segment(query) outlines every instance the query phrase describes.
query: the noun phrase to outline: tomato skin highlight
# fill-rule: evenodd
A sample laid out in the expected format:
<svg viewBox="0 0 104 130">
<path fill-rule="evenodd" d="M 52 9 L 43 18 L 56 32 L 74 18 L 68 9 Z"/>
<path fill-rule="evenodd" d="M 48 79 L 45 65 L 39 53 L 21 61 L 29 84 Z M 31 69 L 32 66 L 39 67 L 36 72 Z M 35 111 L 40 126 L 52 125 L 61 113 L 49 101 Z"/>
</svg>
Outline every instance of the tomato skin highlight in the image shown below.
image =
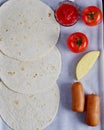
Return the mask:
<svg viewBox="0 0 104 130">
<path fill-rule="evenodd" d="M 55 13 L 55 17 L 58 22 L 62 25 L 65 26 L 70 26 L 75 24 L 78 20 L 79 16 L 79 12 L 75 4 L 71 2 L 63 2 L 56 8 Z"/>
<path fill-rule="evenodd" d="M 89 6 L 83 10 L 82 13 L 82 20 L 86 25 L 90 26 L 94 26 L 100 24 L 102 22 L 103 16 L 102 12 L 98 7 L 94 6 Z"/>
<path fill-rule="evenodd" d="M 67 45 L 70 50 L 75 53 L 79 53 L 85 51 L 88 47 L 88 39 L 85 34 L 84 34 L 80 32 L 77 32 L 72 34 L 68 37 L 67 41 Z"/>
</svg>

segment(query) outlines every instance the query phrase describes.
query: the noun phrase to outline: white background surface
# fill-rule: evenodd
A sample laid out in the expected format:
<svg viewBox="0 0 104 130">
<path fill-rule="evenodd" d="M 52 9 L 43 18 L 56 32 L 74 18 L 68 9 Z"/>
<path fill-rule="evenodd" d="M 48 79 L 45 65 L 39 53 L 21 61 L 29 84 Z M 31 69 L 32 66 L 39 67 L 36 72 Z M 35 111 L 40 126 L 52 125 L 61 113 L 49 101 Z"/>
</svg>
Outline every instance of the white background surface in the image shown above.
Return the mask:
<svg viewBox="0 0 104 130">
<path fill-rule="evenodd" d="M 103 72 L 104 74 L 103 67 L 103 32 L 102 24 L 99 25 L 94 27 L 89 27 L 83 24 L 81 20 L 81 18 L 76 25 L 69 27 L 61 27 L 61 32 L 59 40 L 57 46 L 59 49 L 61 53 L 62 57 L 62 70 L 60 76 L 58 80 L 58 83 L 60 91 L 61 97 L 60 105 L 58 113 L 53 123 L 47 128 L 44 130 L 104 130 L 104 124 L 101 122 L 104 122 L 104 91 Z M 72 112 L 71 107 L 71 85 L 75 80 L 75 68 L 76 64 L 83 54 L 85 54 L 86 53 L 75 54 L 68 50 L 66 43 L 66 40 L 69 35 L 74 32 L 76 32 L 78 31 L 82 32 L 86 34 L 89 40 L 89 46 L 86 52 L 90 51 L 91 50 L 99 50 L 101 51 L 101 55 L 99 59 L 91 70 L 81 81 L 82 82 L 84 86 L 85 92 L 87 94 L 95 93 L 100 95 L 101 99 L 101 120 L 100 124 L 96 127 L 91 127 L 86 125 L 85 122 L 85 113 L 76 113 Z M 87 6 L 92 5 L 99 6 L 97 7 L 102 8 L 102 5 L 101 0 L 76 0 L 77 3 L 80 7 L 80 11 Z M 42 0 L 54 9 L 61 0 Z M 11 130 L 2 122 L 4 121 L 0 120 L 0 130 Z M 0 1 L 4 1 L 2 0 L 0 0 Z"/>
</svg>

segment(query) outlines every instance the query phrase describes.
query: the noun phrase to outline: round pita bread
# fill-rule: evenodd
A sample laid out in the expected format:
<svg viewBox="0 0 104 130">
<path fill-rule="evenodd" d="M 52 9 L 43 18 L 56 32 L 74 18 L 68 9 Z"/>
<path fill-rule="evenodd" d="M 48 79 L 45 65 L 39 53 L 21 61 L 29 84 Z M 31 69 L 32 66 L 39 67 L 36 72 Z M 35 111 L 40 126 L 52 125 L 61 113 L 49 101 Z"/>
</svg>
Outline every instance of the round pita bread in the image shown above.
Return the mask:
<svg viewBox="0 0 104 130">
<path fill-rule="evenodd" d="M 56 81 L 58 77 L 61 70 L 61 57 L 60 53 L 56 47 L 46 56 L 47 57 L 42 58 L 37 61 L 27 62 L 23 62 L 9 58 L 0 53 L 0 77 L 1 79 L 7 87 L 16 92 L 27 94 L 33 94 L 41 91 L 41 90 L 45 91 L 53 85 Z"/>
<path fill-rule="evenodd" d="M 0 114 L 2 118 L 8 125 L 10 127 L 14 130 L 40 130 L 45 128 L 52 122 L 55 117 L 58 110 L 60 96 L 59 94 L 59 90 L 56 84 L 51 87 L 46 93 L 42 92 L 38 94 L 32 95 L 26 95 L 15 93 L 6 88 L 0 81 Z"/>
<path fill-rule="evenodd" d="M 49 53 L 56 44 L 59 36 L 60 31 L 60 27 L 58 23 L 56 21 L 54 17 L 54 11 L 49 7 L 45 4 L 39 0 L 10 0 L 4 4 L 0 7 L 0 50 L 6 55 L 12 58 L 14 58 L 23 61 L 27 61 L 36 60 L 44 56 Z"/>
</svg>

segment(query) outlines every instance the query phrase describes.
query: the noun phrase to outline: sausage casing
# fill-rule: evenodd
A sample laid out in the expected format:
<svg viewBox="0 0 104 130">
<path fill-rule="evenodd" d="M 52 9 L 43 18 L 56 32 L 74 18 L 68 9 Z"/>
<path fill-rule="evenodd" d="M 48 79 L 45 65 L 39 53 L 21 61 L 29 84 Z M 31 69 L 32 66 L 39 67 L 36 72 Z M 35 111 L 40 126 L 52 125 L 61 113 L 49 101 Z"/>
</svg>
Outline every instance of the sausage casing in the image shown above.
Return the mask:
<svg viewBox="0 0 104 130">
<path fill-rule="evenodd" d="M 88 95 L 87 97 L 87 101 L 86 116 L 86 123 L 90 126 L 97 126 L 99 124 L 100 118 L 100 97 L 99 96 L 95 94 L 90 94 L 92 95 Z"/>
<path fill-rule="evenodd" d="M 83 112 L 84 111 L 85 99 L 84 90 L 82 84 L 79 82 L 75 82 L 74 84 L 73 82 L 72 89 L 72 110 L 75 112 Z"/>
</svg>

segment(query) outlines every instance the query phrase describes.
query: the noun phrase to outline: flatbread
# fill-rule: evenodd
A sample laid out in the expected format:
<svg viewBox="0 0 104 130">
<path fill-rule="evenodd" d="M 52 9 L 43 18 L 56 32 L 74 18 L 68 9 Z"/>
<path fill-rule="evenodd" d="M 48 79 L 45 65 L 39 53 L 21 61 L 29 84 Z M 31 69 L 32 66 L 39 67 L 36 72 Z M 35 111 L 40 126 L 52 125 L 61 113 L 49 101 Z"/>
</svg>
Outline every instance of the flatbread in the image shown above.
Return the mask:
<svg viewBox="0 0 104 130">
<path fill-rule="evenodd" d="M 44 93 L 41 92 L 41 93 L 34 95 L 26 95 L 15 93 L 6 88 L 0 81 L 0 114 L 3 120 L 14 130 L 40 130 L 46 128 L 54 119 L 56 115 L 58 109 L 60 96 L 59 94 L 59 90 L 56 84 L 51 87 L 51 89 Z"/>
<path fill-rule="evenodd" d="M 60 31 L 60 27 L 58 23 L 56 21 L 54 17 L 54 11 L 44 3 L 39 0 L 10 0 L 4 4 L 0 7 L 0 50 L 5 54 L 10 57 L 23 61 L 27 61 L 36 60 L 42 57 L 47 55 L 53 48 L 56 44 L 59 36 Z"/>
<path fill-rule="evenodd" d="M 46 56 L 47 57 L 42 58 L 37 61 L 27 62 L 23 62 L 12 59 L 7 57 L 0 53 L 0 77 L 3 82 L 4 82 L 7 87 L 17 92 L 27 94 L 33 94 L 41 91 L 41 90 L 45 91 L 53 85 L 56 81 L 60 73 L 61 69 L 61 57 L 60 53 L 56 47 Z"/>
</svg>

